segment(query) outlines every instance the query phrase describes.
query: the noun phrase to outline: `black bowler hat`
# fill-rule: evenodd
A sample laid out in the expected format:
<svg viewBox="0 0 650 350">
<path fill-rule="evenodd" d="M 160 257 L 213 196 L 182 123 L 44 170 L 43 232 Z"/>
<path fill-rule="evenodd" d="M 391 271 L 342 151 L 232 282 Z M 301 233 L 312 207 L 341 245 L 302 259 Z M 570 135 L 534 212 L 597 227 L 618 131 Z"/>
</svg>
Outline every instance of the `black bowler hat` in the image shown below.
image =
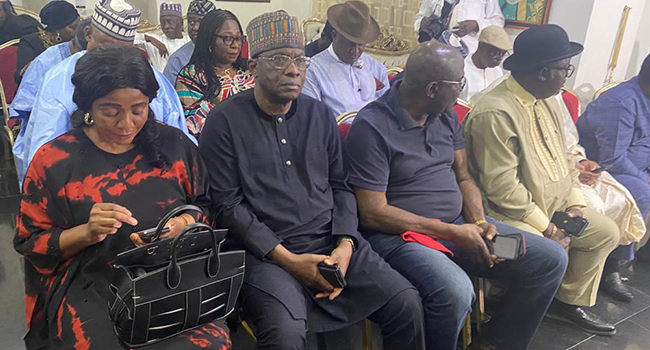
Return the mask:
<svg viewBox="0 0 650 350">
<path fill-rule="evenodd" d="M 55 1 L 51 1 L 42 8 L 39 14 L 41 19 L 41 22 L 46 25 L 45 31 L 50 32 L 61 29 L 73 23 L 76 19 L 80 17 L 78 12 L 74 5 L 64 0 L 59 0 Z"/>
<path fill-rule="evenodd" d="M 542 66 L 542 65 L 575 56 L 581 53 L 584 48 L 581 44 L 569 41 L 568 35 L 564 29 L 559 26 L 550 24 L 552 25 L 542 25 L 529 28 L 518 35 L 514 42 L 514 53 L 504 61 L 503 68 L 510 71 L 519 71 Z"/>
</svg>

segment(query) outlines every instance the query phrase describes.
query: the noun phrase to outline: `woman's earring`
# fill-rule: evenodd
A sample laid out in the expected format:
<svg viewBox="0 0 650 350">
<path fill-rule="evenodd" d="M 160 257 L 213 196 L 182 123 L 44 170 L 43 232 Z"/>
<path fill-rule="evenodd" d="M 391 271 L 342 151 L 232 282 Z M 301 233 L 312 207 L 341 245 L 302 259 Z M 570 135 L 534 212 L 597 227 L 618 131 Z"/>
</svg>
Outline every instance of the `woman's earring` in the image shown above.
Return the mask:
<svg viewBox="0 0 650 350">
<path fill-rule="evenodd" d="M 91 115 L 89 114 L 91 113 L 86 113 L 84 117 L 84 123 L 88 126 L 92 126 L 94 124 L 94 120 L 93 120 Z"/>
<path fill-rule="evenodd" d="M 59 43 L 61 43 L 63 40 L 59 32 L 56 33 L 55 41 Z"/>
</svg>

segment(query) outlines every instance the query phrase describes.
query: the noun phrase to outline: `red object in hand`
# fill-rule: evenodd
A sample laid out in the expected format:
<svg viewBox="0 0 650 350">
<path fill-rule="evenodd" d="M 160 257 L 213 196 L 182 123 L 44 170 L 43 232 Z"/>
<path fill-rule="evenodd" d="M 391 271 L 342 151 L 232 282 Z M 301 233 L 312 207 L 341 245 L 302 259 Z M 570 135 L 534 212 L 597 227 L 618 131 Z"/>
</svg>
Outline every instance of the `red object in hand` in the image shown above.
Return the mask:
<svg viewBox="0 0 650 350">
<path fill-rule="evenodd" d="M 430 248 L 441 252 L 446 254 L 450 257 L 453 257 L 455 255 L 451 251 L 435 239 L 429 236 L 411 231 L 405 231 L 401 236 L 404 241 L 408 242 L 412 242 L 419 243 L 425 246 Z M 441 220 L 436 219 L 437 221 Z"/>
</svg>

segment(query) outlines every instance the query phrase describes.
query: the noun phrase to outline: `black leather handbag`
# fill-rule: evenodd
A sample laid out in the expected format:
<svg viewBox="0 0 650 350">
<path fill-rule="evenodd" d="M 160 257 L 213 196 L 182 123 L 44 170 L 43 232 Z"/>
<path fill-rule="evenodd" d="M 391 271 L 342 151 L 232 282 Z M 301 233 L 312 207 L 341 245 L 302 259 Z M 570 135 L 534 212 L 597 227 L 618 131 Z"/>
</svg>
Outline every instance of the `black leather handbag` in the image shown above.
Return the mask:
<svg viewBox="0 0 650 350">
<path fill-rule="evenodd" d="M 175 336 L 188 330 L 216 320 L 225 319 L 234 309 L 243 280 L 245 265 L 245 251 L 219 252 L 228 230 L 214 230 L 201 222 L 189 225 L 176 237 L 163 240 L 159 239 L 163 229 L 171 218 L 187 211 L 197 211 L 203 214 L 200 208 L 192 205 L 183 205 L 169 212 L 160 222 L 151 243 L 119 254 L 115 260 L 110 288 L 113 299 L 109 304 L 109 315 L 119 340 L 126 346 L 132 348 L 146 346 Z"/>
</svg>

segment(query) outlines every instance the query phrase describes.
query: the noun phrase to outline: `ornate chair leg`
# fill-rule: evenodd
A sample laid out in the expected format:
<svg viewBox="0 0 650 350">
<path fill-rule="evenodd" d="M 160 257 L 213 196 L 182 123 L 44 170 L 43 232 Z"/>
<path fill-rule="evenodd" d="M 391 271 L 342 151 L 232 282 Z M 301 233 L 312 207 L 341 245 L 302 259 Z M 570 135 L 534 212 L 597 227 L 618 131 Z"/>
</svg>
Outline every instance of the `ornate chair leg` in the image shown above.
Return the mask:
<svg viewBox="0 0 650 350">
<path fill-rule="evenodd" d="M 474 277 L 472 280 L 475 290 L 476 299 L 474 312 L 475 316 L 476 329 L 479 334 L 482 329 L 483 324 L 485 321 L 485 282 L 483 278 L 478 278 Z"/>
<path fill-rule="evenodd" d="M 472 342 L 472 333 L 471 318 L 469 313 L 465 319 L 465 323 L 461 331 L 462 343 L 462 349 L 466 350 Z"/>
<path fill-rule="evenodd" d="M 373 346 L 372 345 L 372 324 L 370 320 L 366 319 L 363 321 L 362 330 L 362 344 L 363 350 L 372 350 Z"/>
<path fill-rule="evenodd" d="M 257 341 L 255 334 L 252 329 L 248 324 L 246 321 L 242 321 L 241 324 L 241 326 L 254 341 Z"/>
</svg>

